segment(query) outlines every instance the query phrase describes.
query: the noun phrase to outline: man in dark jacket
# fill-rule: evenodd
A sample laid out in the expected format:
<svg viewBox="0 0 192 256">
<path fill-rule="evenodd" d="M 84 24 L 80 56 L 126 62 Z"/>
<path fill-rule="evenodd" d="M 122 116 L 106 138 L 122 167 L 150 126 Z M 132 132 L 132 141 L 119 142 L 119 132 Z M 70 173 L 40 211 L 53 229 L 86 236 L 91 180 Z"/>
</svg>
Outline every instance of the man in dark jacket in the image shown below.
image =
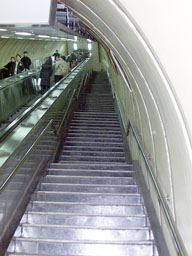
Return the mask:
<svg viewBox="0 0 192 256">
<path fill-rule="evenodd" d="M 30 69 L 31 61 L 31 60 L 28 56 L 28 52 L 26 51 L 24 51 L 24 55 L 22 59 L 20 60 L 22 61 L 24 65 L 24 69 L 25 71 Z"/>
<path fill-rule="evenodd" d="M 11 71 L 13 68 L 12 67 L 15 63 L 15 57 L 11 57 L 10 60 L 10 61 L 6 66 L 5 64 L 4 68 L 6 72 L 6 76 L 4 78 L 8 77 L 12 75 L 11 72 Z"/>
<path fill-rule="evenodd" d="M 16 56 L 16 60 L 14 64 L 14 65 L 11 66 L 10 74 L 13 75 L 15 75 L 21 73 L 24 69 L 24 65 L 21 60 L 21 57 L 18 53 Z"/>
<path fill-rule="evenodd" d="M 56 51 L 53 55 L 56 61 L 58 58 L 60 58 L 60 55 L 57 49 Z"/>
</svg>

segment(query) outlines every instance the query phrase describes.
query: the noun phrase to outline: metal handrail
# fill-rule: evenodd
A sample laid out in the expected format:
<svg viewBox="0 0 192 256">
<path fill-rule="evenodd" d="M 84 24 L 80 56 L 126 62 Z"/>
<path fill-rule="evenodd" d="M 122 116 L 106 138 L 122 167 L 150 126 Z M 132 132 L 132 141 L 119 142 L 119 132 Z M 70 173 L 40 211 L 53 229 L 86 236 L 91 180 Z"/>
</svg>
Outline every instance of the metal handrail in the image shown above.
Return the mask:
<svg viewBox="0 0 192 256">
<path fill-rule="evenodd" d="M 67 115 L 72 103 L 74 96 L 77 100 L 79 98 L 80 92 L 82 88 L 86 83 L 89 76 L 88 72 L 83 78 L 79 87 L 78 90 L 76 89 L 74 89 L 69 101 L 69 103 L 65 112 L 58 128 L 56 133 L 58 136 L 61 130 Z M 76 92 L 77 92 L 77 94 L 75 97 Z"/>
<path fill-rule="evenodd" d="M 134 127 L 131 121 L 129 120 L 128 126 L 127 135 L 129 134 L 129 130 L 131 129 L 133 134 L 135 138 L 142 155 L 145 162 L 147 168 L 151 177 L 153 184 L 155 188 L 160 202 L 162 207 L 169 226 L 178 252 L 180 256 L 186 256 L 187 254 L 186 250 L 181 239 L 178 231 L 174 224 L 174 222 L 169 212 L 167 203 L 166 202 L 163 197 L 163 193 L 161 191 L 157 181 L 154 175 L 154 173 L 149 163 L 146 155 L 145 154 L 144 150 Z"/>
<path fill-rule="evenodd" d="M 27 151 L 19 162 L 9 175 L 3 182 L 0 186 L 0 194 L 5 190 L 7 186 L 10 182 L 12 179 L 16 174 L 18 170 L 23 164 L 29 156 L 29 154 L 33 151 L 35 147 L 38 143 L 42 137 L 52 124 L 53 123 L 53 119 L 51 120 L 50 120 L 48 124 L 46 126 L 42 131 L 38 137 L 33 143 Z"/>
<path fill-rule="evenodd" d="M 84 62 L 86 61 L 86 59 L 81 62 L 75 67 L 64 77 L 50 89 L 39 99 L 30 107 L 21 114 L 20 117 L 17 118 L 3 130 L 0 133 L 0 142 L 2 142 L 17 126 L 25 119 L 41 104 L 59 85 L 61 83 L 75 70 Z"/>
<path fill-rule="evenodd" d="M 59 135 L 65 120 L 69 110 L 73 101 L 74 95 L 75 97 L 76 89 L 74 89 L 69 101 L 69 103 L 65 112 L 63 116 L 59 126 L 57 130 L 57 135 Z"/>
<path fill-rule="evenodd" d="M 89 73 L 85 73 L 87 74 L 83 77 L 81 84 L 78 89 L 76 97 L 77 97 L 78 100 L 82 87 L 86 84 L 86 83 L 89 76 Z"/>
</svg>

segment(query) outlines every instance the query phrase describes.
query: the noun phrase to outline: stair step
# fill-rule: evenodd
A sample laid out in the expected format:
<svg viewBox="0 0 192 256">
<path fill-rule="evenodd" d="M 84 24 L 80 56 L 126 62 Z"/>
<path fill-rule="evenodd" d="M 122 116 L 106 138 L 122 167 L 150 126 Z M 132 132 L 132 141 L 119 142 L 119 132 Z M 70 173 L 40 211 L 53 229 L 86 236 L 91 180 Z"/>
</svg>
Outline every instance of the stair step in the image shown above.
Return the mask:
<svg viewBox="0 0 192 256">
<path fill-rule="evenodd" d="M 69 134 L 83 134 L 92 135 L 109 136 L 118 136 L 122 137 L 120 130 L 120 129 L 107 130 L 97 129 L 92 129 L 92 128 L 90 129 L 82 127 L 83 128 L 71 127 L 73 128 L 69 128 L 68 131 Z"/>
<path fill-rule="evenodd" d="M 91 146 L 103 148 L 101 147 L 116 147 L 123 148 L 123 143 L 121 142 L 122 143 L 118 142 L 120 143 L 106 142 L 91 142 L 75 141 L 67 141 L 66 140 L 65 145 L 70 146 L 81 146 L 86 147 L 86 148 Z"/>
<path fill-rule="evenodd" d="M 48 175 L 43 179 L 43 183 L 57 183 L 66 184 L 64 183 L 71 184 L 82 184 L 86 185 L 90 184 L 91 185 L 95 184 L 102 185 L 104 184 L 109 185 L 135 185 L 136 183 L 134 178 L 130 177 L 121 177 L 123 178 L 117 177 L 113 177 L 89 176 L 68 176 L 60 175 Z"/>
<path fill-rule="evenodd" d="M 77 192 L 100 193 L 124 193 L 122 194 L 129 193 L 138 193 L 138 186 L 136 185 L 107 185 L 109 186 L 103 185 L 97 185 L 99 184 L 89 185 L 91 184 L 84 186 L 86 185 L 76 184 L 70 184 L 52 183 L 41 183 L 39 190 L 44 191 L 53 191 L 72 192 Z"/>
<path fill-rule="evenodd" d="M 117 124 L 109 123 L 105 123 L 97 122 L 93 123 L 87 122 L 73 122 L 73 120 L 70 124 L 70 127 L 91 127 L 95 129 L 97 129 L 98 126 L 100 129 L 104 129 L 106 126 L 108 129 L 112 128 L 110 129 L 119 128 L 120 130 L 120 127 L 118 123 Z"/>
<path fill-rule="evenodd" d="M 85 124 L 89 123 L 87 124 L 103 125 L 108 124 L 106 125 L 111 126 L 118 125 L 119 127 L 119 121 L 117 120 L 110 120 L 110 119 L 108 120 L 104 119 L 106 120 L 96 119 L 90 119 L 86 118 L 88 119 L 82 118 L 81 119 L 79 118 L 80 119 L 74 118 L 71 120 L 71 123 L 82 124 L 86 123 Z"/>
<path fill-rule="evenodd" d="M 135 255 L 150 256 L 154 256 L 155 244 L 151 241 L 143 241 L 135 242 L 137 241 L 127 242 L 129 241 L 123 242 L 114 242 L 110 241 L 106 244 L 105 240 L 97 242 L 96 241 L 92 242 L 84 241 L 65 241 L 67 240 L 59 241 L 55 241 L 47 239 L 27 239 L 17 238 L 10 247 L 10 250 L 14 250 L 14 247 L 17 253 L 21 252 L 26 253 L 39 254 L 37 255 L 44 254 L 53 255 L 55 256 L 55 252 L 57 252 L 57 255 L 64 256 L 70 256 L 68 255 L 79 256 L 85 255 L 92 256 L 100 256 L 107 255 L 108 252 L 110 252 L 110 256 L 116 256 Z M 13 244 L 16 243 L 16 246 Z"/>
<path fill-rule="evenodd" d="M 125 164 L 121 163 L 117 164 L 111 163 L 113 164 L 107 164 L 101 163 L 103 164 L 97 163 L 78 163 L 51 163 L 51 165 L 49 165 L 53 168 L 60 169 L 81 169 L 98 170 L 122 170 L 120 171 L 128 170 L 132 170 L 132 165 Z"/>
<path fill-rule="evenodd" d="M 58 213 L 52 212 L 54 213 L 40 212 L 31 212 L 29 211 L 28 213 L 24 215 L 21 221 L 21 223 L 35 224 L 39 224 L 66 225 L 80 226 L 80 225 L 96 227 L 110 227 L 110 228 L 118 226 L 119 227 L 145 227 L 149 224 L 145 215 L 120 216 L 108 216 L 102 215 L 104 216 L 90 215 L 81 215 L 77 214 L 77 215 L 70 213 Z"/>
<path fill-rule="evenodd" d="M 78 226 L 74 227 L 73 226 L 55 225 L 44 225 L 38 226 L 40 225 L 23 224 L 22 226 L 18 226 L 17 230 L 14 237 L 24 238 L 47 239 L 55 240 L 58 242 L 62 240 L 71 241 L 75 240 L 78 241 L 101 241 L 105 240 L 105 242 L 118 242 L 137 241 L 146 240 L 148 241 L 153 239 L 150 229 L 148 227 L 132 228 L 127 229 L 119 228 L 115 228 L 111 229 L 107 228 L 103 229 L 104 228 L 98 228 Z"/>
<path fill-rule="evenodd" d="M 101 157 L 113 157 L 124 158 L 125 160 L 125 156 L 124 152 L 113 152 L 97 151 L 81 151 L 73 150 L 75 151 L 69 150 L 71 151 L 64 149 L 61 156 L 84 156 Z"/>
<path fill-rule="evenodd" d="M 78 151 L 85 151 L 89 150 L 91 152 L 109 152 L 109 153 L 111 152 L 116 153 L 120 152 L 124 152 L 124 149 L 122 148 L 118 148 L 112 147 L 114 148 L 106 147 L 107 148 L 101 147 L 93 147 L 89 146 L 85 147 L 83 145 L 81 146 L 72 146 L 64 145 L 63 148 L 63 153 L 65 150 Z"/>
<path fill-rule="evenodd" d="M 68 162 L 66 161 L 71 162 L 71 161 L 74 162 L 80 161 L 87 162 L 97 162 L 95 163 L 101 162 L 105 162 L 103 163 L 107 162 L 122 163 L 120 162 L 124 163 L 126 162 L 125 159 L 125 157 L 109 157 L 93 156 L 80 156 L 74 155 L 76 156 L 61 156 L 60 159 L 61 162 Z"/>
<path fill-rule="evenodd" d="M 51 168 L 53 167 L 49 167 L 48 169 L 47 167 L 47 171 L 49 175 L 66 175 L 73 176 L 71 175 L 78 176 L 92 176 L 111 177 L 133 177 L 134 172 L 132 171 L 110 171 L 92 170 L 88 170 L 78 169 L 80 170 L 72 169 L 66 170 Z"/>
<path fill-rule="evenodd" d="M 87 116 L 92 116 L 96 117 L 96 116 L 100 118 L 105 118 L 107 115 L 108 119 L 110 117 L 116 117 L 117 119 L 118 115 L 115 113 L 111 113 L 97 112 L 98 113 L 87 111 L 89 112 L 85 112 L 78 111 L 74 112 L 74 115 Z"/>
<path fill-rule="evenodd" d="M 34 199 L 38 201 L 43 201 L 66 202 L 80 202 L 95 203 L 99 204 L 102 200 L 103 203 L 108 203 L 112 204 L 113 203 L 118 205 L 121 204 L 121 205 L 129 203 L 130 204 L 136 204 L 141 203 L 140 194 L 122 194 L 112 193 L 107 195 L 104 193 L 96 193 L 70 192 L 63 192 L 43 191 L 37 191 L 33 196 Z"/>
<path fill-rule="evenodd" d="M 144 206 L 141 204 L 134 204 L 120 205 L 106 204 L 102 203 L 98 204 L 82 202 L 63 202 L 41 201 L 33 201 L 31 206 L 30 204 L 29 206 L 31 211 L 38 211 L 55 212 L 78 213 L 85 214 L 87 213 L 97 215 L 114 215 L 118 216 L 119 215 L 123 215 L 128 216 L 126 215 L 140 214 L 144 214 Z"/>
<path fill-rule="evenodd" d="M 67 136 L 67 137 L 71 138 L 73 137 L 88 138 L 86 137 L 91 138 L 107 138 L 122 139 L 122 135 L 119 133 L 115 132 L 111 134 L 111 133 L 104 132 L 100 131 L 68 131 Z"/>
<path fill-rule="evenodd" d="M 112 143 L 123 143 L 123 142 L 122 138 L 116 138 L 110 137 L 112 138 L 103 137 L 105 138 L 101 138 L 95 137 L 97 138 L 90 137 L 86 136 L 88 137 L 83 136 L 79 137 L 78 136 L 70 137 L 67 136 L 66 141 L 69 142 L 77 142 L 75 141 L 80 142 L 102 142 L 106 143 L 104 142 L 109 143 L 107 142 Z"/>
</svg>

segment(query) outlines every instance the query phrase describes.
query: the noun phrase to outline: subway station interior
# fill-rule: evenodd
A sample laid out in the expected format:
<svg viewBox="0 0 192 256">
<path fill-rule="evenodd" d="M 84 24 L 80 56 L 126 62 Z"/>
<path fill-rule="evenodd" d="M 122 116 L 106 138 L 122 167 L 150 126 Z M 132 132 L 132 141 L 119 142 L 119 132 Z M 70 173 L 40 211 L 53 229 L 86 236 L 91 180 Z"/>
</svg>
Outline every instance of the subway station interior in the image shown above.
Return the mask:
<svg viewBox="0 0 192 256">
<path fill-rule="evenodd" d="M 192 152 L 191 148 L 192 138 L 191 90 L 192 78 L 191 66 L 192 52 L 192 29 L 191 2 L 187 0 L 142 0 L 11 0 L 2 2 L 0 12 L 0 256 L 152 256 L 192 256 Z M 14 62 L 14 73 L 10 73 L 7 68 L 11 58 L 26 52 L 31 60 L 30 68 L 17 73 L 16 68 L 19 62 Z M 51 63 L 49 85 L 43 92 L 42 71 L 48 59 Z M 69 70 L 55 82 L 56 70 L 61 56 L 66 56 L 63 61 Z M 60 56 L 54 55 L 57 50 Z"/>
</svg>

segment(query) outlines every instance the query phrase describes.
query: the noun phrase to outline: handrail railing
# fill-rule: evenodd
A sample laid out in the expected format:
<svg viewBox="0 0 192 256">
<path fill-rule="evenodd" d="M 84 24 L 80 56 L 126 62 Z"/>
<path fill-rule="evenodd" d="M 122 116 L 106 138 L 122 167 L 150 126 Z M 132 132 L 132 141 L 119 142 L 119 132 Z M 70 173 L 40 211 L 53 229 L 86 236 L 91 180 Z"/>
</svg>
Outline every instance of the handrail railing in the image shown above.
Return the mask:
<svg viewBox="0 0 192 256">
<path fill-rule="evenodd" d="M 72 104 L 74 98 L 76 97 L 77 101 L 78 100 L 82 87 L 85 85 L 89 76 L 89 73 L 87 73 L 83 78 L 80 85 L 78 89 L 74 89 L 69 101 L 67 108 L 63 116 L 59 126 L 56 133 L 58 136 L 60 132 L 64 123 L 69 110 Z M 78 93 L 77 94 L 77 95 L 74 94 Z"/>
<path fill-rule="evenodd" d="M 166 202 L 163 197 L 163 194 L 160 189 L 157 181 L 154 175 L 154 173 L 149 163 L 146 155 L 143 148 L 135 129 L 131 121 L 129 120 L 128 126 L 127 135 L 129 134 L 129 130 L 131 129 L 140 150 L 146 166 L 148 170 L 159 199 L 159 201 L 162 207 L 167 221 L 172 235 L 174 239 L 175 244 L 178 252 L 180 256 L 185 256 L 187 255 L 186 250 L 181 239 L 178 231 L 174 224 L 171 216 L 169 212 L 167 203 Z"/>
<path fill-rule="evenodd" d="M 3 130 L 0 133 L 0 142 L 2 142 L 17 126 L 25 119 L 41 104 L 59 85 L 61 83 L 75 70 L 84 62 L 87 60 L 84 60 L 81 62 L 75 67 L 64 77 L 50 89 L 39 99 L 30 107 L 26 110 L 17 118 Z"/>
<path fill-rule="evenodd" d="M 170 228 L 171 233 L 173 237 L 177 251 L 179 256 L 187 256 L 187 253 L 184 245 L 177 229 L 174 224 L 174 222 L 169 212 L 167 202 L 164 200 L 163 195 L 156 179 L 154 175 L 154 173 L 149 163 L 146 155 L 138 136 L 136 131 L 131 121 L 132 120 L 129 120 L 127 128 L 127 131 L 126 128 L 125 123 L 122 117 L 122 114 L 120 105 L 118 97 L 116 93 L 114 95 L 117 102 L 118 110 L 120 111 L 120 115 L 122 119 L 123 125 L 125 132 L 127 137 L 129 134 L 130 129 L 131 129 L 138 145 L 145 163 L 147 169 L 150 175 L 158 197 L 167 221 Z"/>
<path fill-rule="evenodd" d="M 35 147 L 38 143 L 42 137 L 52 124 L 53 123 L 53 119 L 51 120 L 50 120 L 48 124 L 46 126 L 42 131 L 38 137 L 33 143 L 27 151 L 19 162 L 9 175 L 3 182 L 0 186 L 0 194 L 5 190 L 7 186 L 10 182 L 12 179 L 16 174 L 18 170 L 23 164 L 29 156 L 29 154 L 33 151 Z"/>
<path fill-rule="evenodd" d="M 57 130 L 57 135 L 59 135 L 65 120 L 69 110 L 73 101 L 74 95 L 75 97 L 76 89 L 74 89 L 69 101 L 69 103 L 65 112 L 63 116 L 59 126 Z"/>
</svg>

